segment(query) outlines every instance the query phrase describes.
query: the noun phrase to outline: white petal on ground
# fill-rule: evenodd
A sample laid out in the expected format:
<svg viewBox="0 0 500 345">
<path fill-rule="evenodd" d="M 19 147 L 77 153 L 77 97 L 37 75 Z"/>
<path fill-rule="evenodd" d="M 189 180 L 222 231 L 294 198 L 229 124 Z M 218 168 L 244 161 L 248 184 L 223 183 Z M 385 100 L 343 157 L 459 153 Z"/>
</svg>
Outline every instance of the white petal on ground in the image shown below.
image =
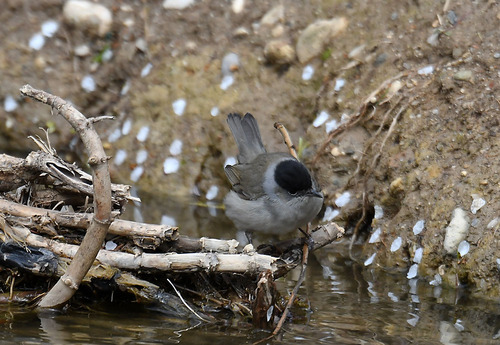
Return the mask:
<svg viewBox="0 0 500 345">
<path fill-rule="evenodd" d="M 342 207 L 348 204 L 350 200 L 350 193 L 351 192 L 347 191 L 343 193 L 335 200 L 335 204 L 339 207 Z"/>
<path fill-rule="evenodd" d="M 376 253 L 372 254 L 364 263 L 365 266 L 368 266 L 373 263 L 374 260 L 376 256 Z"/>
<path fill-rule="evenodd" d="M 313 126 L 317 128 L 318 127 L 324 124 L 329 118 L 329 114 L 325 111 L 321 111 L 313 122 Z"/>
<path fill-rule="evenodd" d="M 121 130 L 118 128 L 114 130 L 113 131 L 108 137 L 108 142 L 112 143 L 118 140 L 121 136 Z"/>
<path fill-rule="evenodd" d="M 325 126 L 326 128 L 326 133 L 329 133 L 334 130 L 338 128 L 339 124 L 338 124 L 337 120 L 333 119 L 330 121 L 326 122 Z"/>
<path fill-rule="evenodd" d="M 141 164 L 145 162 L 148 156 L 148 151 L 143 149 L 137 151 L 136 158 L 136 162 L 137 164 Z"/>
<path fill-rule="evenodd" d="M 413 279 L 413 278 L 417 277 L 418 273 L 418 264 L 413 264 L 410 268 L 407 274 L 407 278 L 409 279 Z"/>
<path fill-rule="evenodd" d="M 29 47 L 34 50 L 38 51 L 39 50 L 44 46 L 45 42 L 45 38 L 42 33 L 36 33 L 30 38 L 29 43 Z"/>
<path fill-rule="evenodd" d="M 399 250 L 402 244 L 402 239 L 401 237 L 397 237 L 392 243 L 390 248 L 391 252 L 395 252 L 395 251 Z"/>
<path fill-rule="evenodd" d="M 105 249 L 108 250 L 112 251 L 113 250 L 117 247 L 117 244 L 114 242 L 110 240 L 111 241 L 107 241 L 105 245 Z"/>
<path fill-rule="evenodd" d="M 234 77 L 231 75 L 227 75 L 223 77 L 221 82 L 220 87 L 222 90 L 226 90 L 232 85 L 234 81 Z"/>
<path fill-rule="evenodd" d="M 163 166 L 165 175 L 166 174 L 169 174 L 177 172 L 180 166 L 180 163 L 178 159 L 172 157 L 168 157 L 164 162 Z"/>
<path fill-rule="evenodd" d="M 369 241 L 369 243 L 375 243 L 380 241 L 381 228 L 377 228 L 371 235 Z"/>
<path fill-rule="evenodd" d="M 132 121 L 131 119 L 127 119 L 123 124 L 122 129 L 122 134 L 125 135 L 129 134 L 132 127 Z"/>
<path fill-rule="evenodd" d="M 432 74 L 434 70 L 434 67 L 431 65 L 427 66 L 426 66 L 418 70 L 418 74 L 423 75 L 425 75 Z"/>
<path fill-rule="evenodd" d="M 213 107 L 210 112 L 211 116 L 215 116 L 214 117 L 218 115 L 219 113 L 219 108 L 217 107 Z"/>
<path fill-rule="evenodd" d="M 330 206 L 327 206 L 325 210 L 323 219 L 322 220 L 323 222 L 327 222 L 331 221 L 340 213 L 339 211 L 334 209 Z"/>
<path fill-rule="evenodd" d="M 149 126 L 145 126 L 141 127 L 136 137 L 138 141 L 143 142 L 148 138 L 149 132 Z"/>
<path fill-rule="evenodd" d="M 379 205 L 375 205 L 374 208 L 374 219 L 380 219 L 384 216 L 384 212 L 382 207 Z"/>
<path fill-rule="evenodd" d="M 175 155 L 173 156 L 178 155 L 182 152 L 182 148 L 183 144 L 181 140 L 177 139 L 175 139 L 170 146 L 169 150 L 170 154 Z"/>
<path fill-rule="evenodd" d="M 213 185 L 208 189 L 208 190 L 206 194 L 206 199 L 208 200 L 212 200 L 217 196 L 219 189 L 217 186 Z"/>
<path fill-rule="evenodd" d="M 314 67 L 310 65 L 308 65 L 304 67 L 302 74 L 302 79 L 308 81 L 306 80 L 310 80 L 313 77 L 314 73 Z"/>
<path fill-rule="evenodd" d="M 466 241 L 465 240 L 461 242 L 460 243 L 458 246 L 458 252 L 462 258 L 464 256 L 469 252 L 470 248 L 470 244 Z"/>
<path fill-rule="evenodd" d="M 345 85 L 345 79 L 339 78 L 335 81 L 334 91 L 338 92 Z"/>
<path fill-rule="evenodd" d="M 7 95 L 4 100 L 4 108 L 5 112 L 11 112 L 15 110 L 18 106 L 18 104 L 17 102 L 11 95 Z"/>
<path fill-rule="evenodd" d="M 486 201 L 477 194 L 473 194 L 472 197 L 473 197 L 473 201 L 471 205 L 471 212 L 474 214 L 476 214 L 478 210 L 482 208 L 486 203 Z"/>
<path fill-rule="evenodd" d="M 414 235 L 416 235 L 420 234 L 423 230 L 425 225 L 425 221 L 423 220 L 418 220 L 415 225 L 414 224 L 413 231 Z"/>
<path fill-rule="evenodd" d="M 121 149 L 116 152 L 114 160 L 114 164 L 117 166 L 120 166 L 125 160 L 127 156 L 127 152 L 125 150 Z"/>
<path fill-rule="evenodd" d="M 94 79 L 91 75 L 87 75 L 85 76 L 84 76 L 81 82 L 81 87 L 87 92 L 91 92 L 95 91 L 96 87 L 96 84 Z"/>
<path fill-rule="evenodd" d="M 150 72 L 153 66 L 151 63 L 149 63 L 145 65 L 141 71 L 141 77 L 143 77 L 143 78 L 147 76 Z"/>
<path fill-rule="evenodd" d="M 418 264 L 421 262 L 423 255 L 423 248 L 421 247 L 417 249 L 414 254 L 413 261 Z"/>
<path fill-rule="evenodd" d="M 137 182 L 140 178 L 142 175 L 144 171 L 144 169 L 142 166 L 138 166 L 134 168 L 131 173 L 130 178 L 133 182 Z"/>
<path fill-rule="evenodd" d="M 179 116 L 182 116 L 185 110 L 187 103 L 185 99 L 182 98 L 177 100 L 172 103 L 172 107 L 175 114 Z"/>
<path fill-rule="evenodd" d="M 47 37 L 52 37 L 57 31 L 59 27 L 59 23 L 56 21 L 52 20 L 48 20 L 44 22 L 41 27 L 42 34 Z"/>
</svg>

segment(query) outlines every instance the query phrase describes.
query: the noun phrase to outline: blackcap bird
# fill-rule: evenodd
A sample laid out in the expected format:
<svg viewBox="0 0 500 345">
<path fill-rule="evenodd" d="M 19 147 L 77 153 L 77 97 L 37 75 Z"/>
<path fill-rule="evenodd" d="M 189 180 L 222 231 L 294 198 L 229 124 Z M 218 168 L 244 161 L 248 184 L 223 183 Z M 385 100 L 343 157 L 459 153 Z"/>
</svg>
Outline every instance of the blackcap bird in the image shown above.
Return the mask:
<svg viewBox="0 0 500 345">
<path fill-rule="evenodd" d="M 238 164 L 225 166 L 225 173 L 232 186 L 232 190 L 228 193 L 224 200 L 227 216 L 231 219 L 238 229 L 249 235 L 254 231 L 263 232 L 269 234 L 284 234 L 307 224 L 319 213 L 323 203 L 323 196 L 317 184 L 306 167 L 291 155 L 283 152 L 267 153 L 262 141 L 257 121 L 250 113 L 242 117 L 238 114 L 229 114 L 227 120 L 230 129 L 236 142 L 239 153 L 237 157 Z"/>
</svg>

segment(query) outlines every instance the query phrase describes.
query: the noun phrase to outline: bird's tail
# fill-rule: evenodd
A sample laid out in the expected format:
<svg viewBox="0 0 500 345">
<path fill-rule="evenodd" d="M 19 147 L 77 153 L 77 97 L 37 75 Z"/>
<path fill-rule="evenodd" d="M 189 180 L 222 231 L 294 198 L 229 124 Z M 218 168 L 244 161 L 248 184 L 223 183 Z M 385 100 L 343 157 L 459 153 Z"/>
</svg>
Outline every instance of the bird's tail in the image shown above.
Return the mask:
<svg viewBox="0 0 500 345">
<path fill-rule="evenodd" d="M 246 163 L 251 162 L 254 158 L 263 153 L 266 153 L 261 137 L 258 125 L 256 119 L 250 113 L 246 113 L 243 117 L 239 114 L 234 113 L 230 113 L 227 118 L 227 122 L 235 140 L 239 151 L 238 158 L 238 163 Z"/>
</svg>

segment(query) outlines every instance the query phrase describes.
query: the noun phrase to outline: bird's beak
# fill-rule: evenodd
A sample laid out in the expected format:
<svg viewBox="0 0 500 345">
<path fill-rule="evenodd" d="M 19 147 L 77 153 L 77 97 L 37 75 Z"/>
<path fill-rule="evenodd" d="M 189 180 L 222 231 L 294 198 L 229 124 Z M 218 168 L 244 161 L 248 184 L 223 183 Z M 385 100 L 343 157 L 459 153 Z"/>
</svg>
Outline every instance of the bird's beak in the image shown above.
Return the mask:
<svg viewBox="0 0 500 345">
<path fill-rule="evenodd" d="M 307 193 L 307 194 L 314 197 L 323 198 L 323 195 L 321 191 L 318 191 L 314 189 L 313 189 L 311 190 Z"/>
</svg>

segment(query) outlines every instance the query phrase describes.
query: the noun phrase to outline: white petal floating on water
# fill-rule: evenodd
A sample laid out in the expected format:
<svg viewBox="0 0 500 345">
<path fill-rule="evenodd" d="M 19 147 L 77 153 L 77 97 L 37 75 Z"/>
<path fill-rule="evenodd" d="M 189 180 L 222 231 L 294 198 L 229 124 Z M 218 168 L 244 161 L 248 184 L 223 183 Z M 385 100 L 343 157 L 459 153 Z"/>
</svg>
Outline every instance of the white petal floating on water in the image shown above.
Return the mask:
<svg viewBox="0 0 500 345">
<path fill-rule="evenodd" d="M 177 225 L 176 220 L 176 219 L 168 215 L 162 215 L 161 220 L 161 222 L 160 222 L 162 225 L 175 226 Z"/>
<path fill-rule="evenodd" d="M 395 252 L 395 251 L 399 250 L 402 244 L 402 239 L 401 237 L 397 237 L 392 243 L 390 248 L 391 252 Z"/>
<path fill-rule="evenodd" d="M 308 81 L 306 80 L 310 80 L 313 76 L 314 74 L 314 70 L 313 66 L 309 65 L 308 65 L 304 67 L 302 74 L 302 79 Z"/>
<path fill-rule="evenodd" d="M 469 252 L 470 248 L 470 244 L 466 241 L 465 240 L 461 242 L 460 243 L 458 246 L 458 252 L 462 258 L 464 256 Z"/>
<path fill-rule="evenodd" d="M 413 261 L 418 264 L 421 262 L 423 255 L 423 248 L 421 247 L 417 249 L 414 254 Z"/>
<path fill-rule="evenodd" d="M 427 75 L 433 73 L 434 69 L 435 68 L 431 65 L 427 66 L 426 66 L 418 70 L 418 74 L 423 75 Z"/>
<path fill-rule="evenodd" d="M 428 283 L 433 286 L 437 286 L 441 285 L 442 281 L 442 277 L 438 274 L 436 274 L 435 273 L 434 278 L 431 282 Z"/>
<path fill-rule="evenodd" d="M 413 231 L 414 235 L 416 235 L 420 234 L 423 230 L 425 225 L 425 221 L 423 220 L 418 220 L 415 225 L 414 224 Z"/>
<path fill-rule="evenodd" d="M 472 197 L 473 197 L 473 201 L 471 205 L 471 212 L 474 214 L 476 214 L 478 210 L 482 208 L 486 203 L 486 201 L 477 194 L 473 194 Z"/>
<path fill-rule="evenodd" d="M 325 210 L 323 219 L 321 220 L 324 222 L 328 222 L 332 220 L 340 213 L 339 211 L 334 209 L 330 206 L 327 206 Z"/>
<path fill-rule="evenodd" d="M 114 163 L 116 166 L 120 166 L 125 160 L 127 156 L 127 152 L 125 150 L 121 149 L 119 151 L 118 149 L 115 155 L 114 162 Z"/>
<path fill-rule="evenodd" d="M 151 63 L 149 63 L 145 65 L 141 71 L 141 77 L 143 77 L 143 78 L 147 76 L 150 72 L 153 66 Z"/>
<path fill-rule="evenodd" d="M 164 172 L 165 174 L 169 174 L 177 172 L 180 166 L 180 163 L 178 159 L 172 157 L 168 157 L 164 162 L 163 166 Z"/>
<path fill-rule="evenodd" d="M 335 82 L 334 91 L 338 92 L 345 84 L 345 80 L 341 78 L 337 78 Z"/>
<path fill-rule="evenodd" d="M 45 42 L 45 38 L 42 33 L 36 33 L 30 38 L 29 43 L 29 47 L 34 50 L 38 51 L 39 50 L 44 46 Z"/>
<path fill-rule="evenodd" d="M 175 139 L 170 146 L 169 150 L 170 154 L 175 155 L 173 156 L 178 155 L 182 152 L 182 148 L 183 144 L 181 140 L 177 139 Z"/>
<path fill-rule="evenodd" d="M 351 192 L 347 191 L 343 193 L 335 200 L 335 204 L 339 207 L 342 207 L 348 204 L 350 200 L 350 193 Z"/>
<path fill-rule="evenodd" d="M 231 156 L 229 157 L 227 157 L 225 161 L 224 166 L 231 165 L 233 165 L 237 164 L 237 159 L 235 157 Z"/>
<path fill-rule="evenodd" d="M 47 37 L 52 37 L 57 31 L 59 27 L 59 23 L 57 21 L 53 20 L 48 20 L 44 22 L 41 27 L 42 34 Z"/>
<path fill-rule="evenodd" d="M 117 244 L 115 242 L 111 241 L 107 241 L 105 245 L 105 249 L 108 250 L 112 251 L 113 250 L 117 247 Z"/>
<path fill-rule="evenodd" d="M 128 79 L 123 86 L 120 92 L 120 93 L 121 96 L 125 96 L 129 91 L 131 86 L 131 82 L 130 79 Z"/>
<path fill-rule="evenodd" d="M 212 200 L 217 196 L 219 189 L 217 186 L 213 185 L 208 189 L 208 190 L 206 194 L 206 199 L 208 200 Z"/>
<path fill-rule="evenodd" d="M 141 166 L 136 166 L 132 171 L 130 177 L 131 181 L 136 182 L 139 180 L 142 175 L 144 171 L 144 168 Z"/>
<path fill-rule="evenodd" d="M 325 111 L 321 111 L 317 116 L 315 120 L 313 121 L 313 125 L 314 127 L 318 127 L 322 125 L 328 120 L 329 116 L 329 114 Z"/>
<path fill-rule="evenodd" d="M 111 143 L 116 142 L 121 136 L 121 130 L 118 128 L 117 127 L 108 137 L 108 142 Z"/>
<path fill-rule="evenodd" d="M 143 142 L 148 138 L 150 128 L 148 127 L 150 126 L 144 126 L 142 127 L 141 127 L 136 137 L 138 141 Z"/>
<path fill-rule="evenodd" d="M 394 293 L 390 292 L 388 292 L 388 297 L 394 302 L 398 302 L 399 300 L 399 299 Z"/>
<path fill-rule="evenodd" d="M 179 116 L 182 116 L 185 110 L 187 103 L 185 99 L 182 98 L 177 100 L 172 103 L 172 107 L 175 114 Z"/>
<path fill-rule="evenodd" d="M 11 112 L 15 110 L 18 106 L 18 104 L 14 98 L 10 95 L 7 95 L 4 100 L 4 108 L 5 112 Z"/>
<path fill-rule="evenodd" d="M 384 213 L 383 208 L 379 205 L 375 205 L 374 208 L 374 219 L 381 219 L 383 217 Z"/>
<path fill-rule="evenodd" d="M 369 243 L 375 243 L 380 241 L 381 228 L 377 228 L 371 235 L 369 241 Z"/>
<path fill-rule="evenodd" d="M 326 129 L 326 132 L 329 133 L 334 130 L 338 128 L 339 126 L 338 121 L 334 119 L 326 123 L 325 125 Z"/>
<path fill-rule="evenodd" d="M 128 135 L 130 133 L 132 126 L 132 121 L 131 119 L 127 119 L 123 124 L 122 129 L 122 134 L 124 135 Z"/>
<path fill-rule="evenodd" d="M 413 278 L 417 277 L 418 273 L 418 264 L 413 264 L 410 268 L 407 274 L 407 278 L 409 279 L 413 279 Z"/>
<path fill-rule="evenodd" d="M 364 265 L 367 266 L 368 266 L 373 263 L 374 260 L 376 256 L 376 253 L 372 254 L 366 261 L 365 259 Z"/>
<path fill-rule="evenodd" d="M 213 107 L 210 112 L 211 116 L 215 117 L 215 116 L 219 115 L 219 108 L 217 107 Z"/>
<path fill-rule="evenodd" d="M 90 93 L 91 92 L 95 91 L 96 87 L 96 84 L 94 79 L 91 75 L 88 75 L 84 76 L 81 82 L 81 86 L 85 91 Z"/>
<path fill-rule="evenodd" d="M 136 163 L 139 164 L 143 164 L 146 160 L 148 156 L 148 151 L 143 149 L 142 149 L 138 151 L 136 155 Z"/>
<path fill-rule="evenodd" d="M 417 315 L 414 316 L 416 317 L 407 320 L 407 323 L 413 327 L 415 327 L 417 324 L 419 320 L 419 316 Z"/>
<path fill-rule="evenodd" d="M 223 90 L 227 90 L 234 82 L 234 77 L 231 75 L 227 75 L 223 77 L 221 82 L 220 87 Z"/>
</svg>

